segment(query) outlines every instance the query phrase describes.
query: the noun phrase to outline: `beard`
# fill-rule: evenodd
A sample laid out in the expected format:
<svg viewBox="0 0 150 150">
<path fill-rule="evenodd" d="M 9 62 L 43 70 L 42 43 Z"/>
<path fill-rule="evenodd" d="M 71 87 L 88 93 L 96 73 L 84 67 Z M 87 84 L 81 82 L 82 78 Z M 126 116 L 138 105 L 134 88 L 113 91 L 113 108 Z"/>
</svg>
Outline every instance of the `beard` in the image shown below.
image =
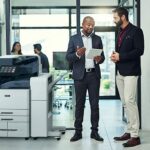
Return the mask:
<svg viewBox="0 0 150 150">
<path fill-rule="evenodd" d="M 36 50 L 34 50 L 34 53 L 37 54 Z"/>
<path fill-rule="evenodd" d="M 92 30 L 90 29 L 86 29 L 88 30 L 83 30 L 83 33 L 87 36 L 88 36 L 93 33 L 93 28 Z"/>
<path fill-rule="evenodd" d="M 88 36 L 93 32 L 89 30 L 89 31 L 86 32 L 87 37 Z"/>
<path fill-rule="evenodd" d="M 123 24 L 122 20 L 120 19 L 117 23 L 116 21 L 116 26 L 119 27 Z"/>
</svg>

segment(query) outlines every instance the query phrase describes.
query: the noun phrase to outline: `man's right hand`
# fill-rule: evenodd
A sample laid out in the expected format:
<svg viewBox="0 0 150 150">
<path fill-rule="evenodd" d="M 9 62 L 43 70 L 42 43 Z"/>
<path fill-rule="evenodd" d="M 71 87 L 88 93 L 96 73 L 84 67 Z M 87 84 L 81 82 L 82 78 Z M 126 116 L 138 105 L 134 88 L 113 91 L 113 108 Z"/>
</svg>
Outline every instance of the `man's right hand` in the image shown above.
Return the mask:
<svg viewBox="0 0 150 150">
<path fill-rule="evenodd" d="M 80 56 L 84 55 L 86 50 L 86 48 L 85 47 L 79 48 L 77 46 L 77 55 Z"/>
</svg>

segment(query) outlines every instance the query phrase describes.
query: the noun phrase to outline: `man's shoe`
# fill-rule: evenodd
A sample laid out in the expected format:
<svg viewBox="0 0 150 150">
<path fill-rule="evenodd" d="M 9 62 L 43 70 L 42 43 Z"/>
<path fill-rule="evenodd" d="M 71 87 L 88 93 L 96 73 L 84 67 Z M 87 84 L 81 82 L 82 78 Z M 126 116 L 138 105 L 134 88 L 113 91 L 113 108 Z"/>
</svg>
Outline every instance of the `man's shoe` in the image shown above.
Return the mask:
<svg viewBox="0 0 150 150">
<path fill-rule="evenodd" d="M 78 133 L 76 131 L 74 135 L 70 140 L 70 142 L 74 142 L 79 140 L 82 139 L 82 133 Z"/>
<path fill-rule="evenodd" d="M 138 136 L 137 138 L 133 137 L 131 138 L 125 143 L 123 143 L 123 146 L 126 147 L 132 147 L 138 145 L 142 144 L 141 143 L 140 138 Z"/>
<path fill-rule="evenodd" d="M 98 141 L 104 141 L 104 139 L 99 135 L 97 131 L 95 131 L 93 132 L 92 130 L 91 135 L 90 137 Z"/>
<path fill-rule="evenodd" d="M 118 137 L 114 137 L 114 140 L 118 141 L 122 141 L 127 140 L 131 138 L 130 133 L 124 133 L 122 136 Z"/>
</svg>

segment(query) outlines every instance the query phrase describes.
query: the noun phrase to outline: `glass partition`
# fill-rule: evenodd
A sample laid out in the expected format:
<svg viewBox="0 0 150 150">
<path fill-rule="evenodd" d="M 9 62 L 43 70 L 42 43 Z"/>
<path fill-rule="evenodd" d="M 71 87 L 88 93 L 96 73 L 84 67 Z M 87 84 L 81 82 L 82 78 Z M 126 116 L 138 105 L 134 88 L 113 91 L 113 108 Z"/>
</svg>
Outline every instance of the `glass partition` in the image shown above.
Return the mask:
<svg viewBox="0 0 150 150">
<path fill-rule="evenodd" d="M 114 96 L 116 95 L 115 80 L 115 64 L 111 62 L 110 58 L 111 52 L 115 50 L 115 32 L 96 32 L 96 34 L 100 36 L 102 40 L 103 46 L 103 50 L 105 55 L 105 59 L 104 63 L 100 65 L 101 69 L 101 77 L 102 75 L 101 81 L 100 96 Z"/>
<path fill-rule="evenodd" d="M 12 24 L 12 45 L 14 41 L 20 41 L 22 46 L 22 50 L 23 54 L 34 54 L 33 47 L 33 43 L 42 43 L 42 50 L 48 57 L 52 71 L 53 69 L 53 55 L 52 55 L 54 51 L 61 52 L 66 52 L 70 36 L 76 34 L 76 11 L 75 7 L 69 7 L 67 8 L 55 8 L 57 9 L 52 8 L 32 9 L 13 9 Z M 94 8 L 81 8 L 80 13 L 81 11 L 80 18 L 80 29 L 81 27 L 83 18 L 88 15 L 92 16 L 95 20 L 95 26 L 96 24 L 95 32 L 102 37 L 102 42 L 103 42 L 106 59 L 103 65 L 101 65 L 102 77 L 100 95 L 103 96 L 116 96 L 115 79 L 115 67 L 113 63 L 109 59 L 111 53 L 115 48 L 115 33 L 114 29 L 115 25 L 113 22 L 112 9 L 114 8 Z M 129 8 L 129 16 L 132 23 L 133 20 L 133 10 Z M 63 17 L 63 22 L 62 20 Z"/>
<path fill-rule="evenodd" d="M 53 63 L 52 59 L 53 61 L 52 55 L 53 57 L 53 51 L 66 51 L 67 49 L 69 38 L 69 30 L 65 29 L 43 29 L 41 30 L 37 29 L 31 30 L 33 29 L 21 29 L 19 30 L 13 30 L 13 35 L 15 35 L 15 39 L 19 39 L 20 42 L 22 47 L 22 53 L 25 54 L 34 54 L 33 48 L 33 44 L 37 43 L 41 43 L 42 47 L 42 50 L 48 57 L 51 68 Z"/>
<path fill-rule="evenodd" d="M 14 11 L 13 14 L 12 25 L 15 27 L 19 26 L 22 27 L 57 27 L 68 26 L 69 24 L 68 14 L 68 10 L 66 9 L 41 9 L 43 10 L 35 9 L 26 9 L 18 15 L 17 16 L 17 12 Z M 63 22 L 62 20 L 63 17 Z"/>
<path fill-rule="evenodd" d="M 81 9 L 81 23 L 80 23 L 82 26 L 82 21 L 85 16 L 91 16 L 93 17 L 95 21 L 95 25 L 98 26 L 114 26 L 112 14 L 112 9 L 93 9 L 95 10 L 89 9 Z"/>
</svg>

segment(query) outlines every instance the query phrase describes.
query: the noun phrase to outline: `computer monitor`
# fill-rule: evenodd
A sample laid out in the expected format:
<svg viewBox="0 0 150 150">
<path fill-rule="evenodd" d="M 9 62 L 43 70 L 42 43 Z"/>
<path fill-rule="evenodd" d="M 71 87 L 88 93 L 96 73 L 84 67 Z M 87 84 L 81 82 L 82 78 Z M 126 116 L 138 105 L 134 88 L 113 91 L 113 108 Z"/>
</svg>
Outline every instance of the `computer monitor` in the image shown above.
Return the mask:
<svg viewBox="0 0 150 150">
<path fill-rule="evenodd" d="M 53 67 L 57 70 L 70 70 L 69 63 L 66 59 L 66 52 L 53 52 Z"/>
</svg>

